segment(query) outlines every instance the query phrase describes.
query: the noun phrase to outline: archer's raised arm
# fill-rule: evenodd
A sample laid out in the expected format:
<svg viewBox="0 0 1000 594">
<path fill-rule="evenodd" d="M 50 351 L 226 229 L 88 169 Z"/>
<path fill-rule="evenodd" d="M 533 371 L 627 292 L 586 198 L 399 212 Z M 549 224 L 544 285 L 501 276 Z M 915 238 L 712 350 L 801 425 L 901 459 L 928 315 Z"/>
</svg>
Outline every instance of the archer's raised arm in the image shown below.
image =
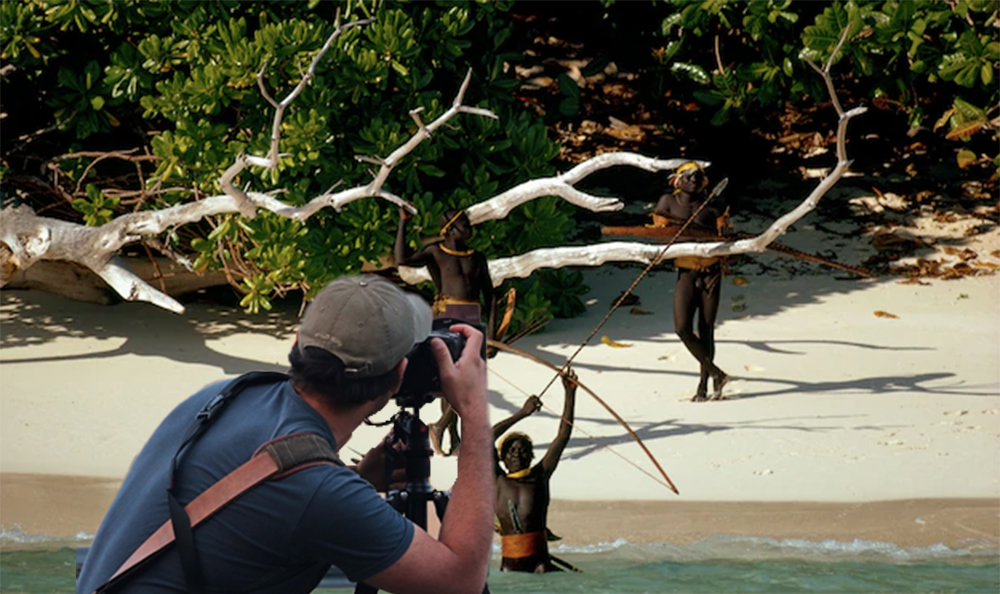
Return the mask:
<svg viewBox="0 0 1000 594">
<path fill-rule="evenodd" d="M 541 400 L 536 396 L 532 394 L 525 402 L 519 410 L 509 417 L 493 425 L 493 439 L 496 440 L 511 428 L 518 422 L 540 409 L 541 405 Z"/>
<path fill-rule="evenodd" d="M 564 410 L 560 422 L 559 430 L 556 438 L 551 444 L 541 462 L 544 471 L 549 475 L 554 471 L 571 436 L 574 418 L 575 398 L 577 387 L 577 375 L 572 369 L 568 369 L 566 373 L 562 378 L 565 394 Z"/>
<path fill-rule="evenodd" d="M 414 253 L 407 244 L 406 239 L 406 223 L 412 217 L 404 208 L 400 208 L 400 220 L 398 226 L 394 250 L 394 258 L 397 266 L 412 266 L 417 267 L 426 265 L 428 261 L 433 259 L 433 256 L 423 251 Z"/>
</svg>

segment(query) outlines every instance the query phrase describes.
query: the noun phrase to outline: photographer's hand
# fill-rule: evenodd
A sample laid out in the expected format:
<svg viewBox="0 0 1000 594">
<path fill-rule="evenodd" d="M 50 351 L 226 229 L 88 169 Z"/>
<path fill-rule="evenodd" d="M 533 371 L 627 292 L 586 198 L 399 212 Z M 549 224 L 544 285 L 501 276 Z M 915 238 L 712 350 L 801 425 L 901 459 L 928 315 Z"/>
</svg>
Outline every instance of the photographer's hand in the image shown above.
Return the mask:
<svg viewBox="0 0 1000 594">
<path fill-rule="evenodd" d="M 405 459 L 401 456 L 394 457 L 395 466 L 391 473 L 390 484 L 385 484 L 386 476 L 386 471 L 385 467 L 387 462 L 386 449 L 391 448 L 398 452 L 402 450 L 402 443 L 394 442 L 388 437 L 378 445 L 369 450 L 353 469 L 363 478 L 374 485 L 378 492 L 386 492 L 391 489 L 404 487 L 406 482 L 405 467 Z"/>
<path fill-rule="evenodd" d="M 486 362 L 480 356 L 484 336 L 481 332 L 470 326 L 463 324 L 456 324 L 448 330 L 462 334 L 467 339 L 459 360 L 454 362 L 444 342 L 437 338 L 432 339 L 431 346 L 438 366 L 443 396 L 465 422 L 488 420 L 488 404 L 486 396 Z"/>
</svg>

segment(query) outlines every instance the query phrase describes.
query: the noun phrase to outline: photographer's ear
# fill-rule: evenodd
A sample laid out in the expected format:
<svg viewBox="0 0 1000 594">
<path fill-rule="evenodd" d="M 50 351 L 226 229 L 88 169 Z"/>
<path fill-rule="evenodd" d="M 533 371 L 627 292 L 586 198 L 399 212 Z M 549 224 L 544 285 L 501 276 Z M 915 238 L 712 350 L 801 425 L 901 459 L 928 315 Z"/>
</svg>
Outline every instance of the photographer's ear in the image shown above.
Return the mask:
<svg viewBox="0 0 1000 594">
<path fill-rule="evenodd" d="M 408 363 L 408 358 L 404 357 L 397 365 L 394 370 L 397 375 L 397 379 L 391 391 L 390 395 L 395 395 L 399 390 L 401 388 L 404 376 Z"/>
</svg>

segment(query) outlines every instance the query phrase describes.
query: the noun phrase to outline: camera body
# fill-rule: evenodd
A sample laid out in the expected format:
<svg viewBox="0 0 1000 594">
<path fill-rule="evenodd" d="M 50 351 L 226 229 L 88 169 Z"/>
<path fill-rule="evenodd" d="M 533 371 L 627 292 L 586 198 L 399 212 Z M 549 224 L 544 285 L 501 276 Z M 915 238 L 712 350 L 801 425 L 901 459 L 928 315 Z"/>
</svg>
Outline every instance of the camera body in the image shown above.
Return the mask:
<svg viewBox="0 0 1000 594">
<path fill-rule="evenodd" d="M 464 335 L 450 331 L 450 327 L 457 323 L 467 324 L 477 329 L 485 335 L 485 327 L 481 324 L 474 324 L 458 319 L 444 317 L 433 319 L 431 334 L 423 341 L 414 346 L 407 356 L 408 362 L 400 389 L 394 397 L 400 407 L 418 408 L 439 396 L 441 392 L 440 376 L 438 366 L 431 347 L 431 341 L 435 338 L 441 339 L 449 351 L 453 362 L 460 358 L 467 340 Z M 486 360 L 486 342 L 484 338 L 480 354 Z"/>
</svg>

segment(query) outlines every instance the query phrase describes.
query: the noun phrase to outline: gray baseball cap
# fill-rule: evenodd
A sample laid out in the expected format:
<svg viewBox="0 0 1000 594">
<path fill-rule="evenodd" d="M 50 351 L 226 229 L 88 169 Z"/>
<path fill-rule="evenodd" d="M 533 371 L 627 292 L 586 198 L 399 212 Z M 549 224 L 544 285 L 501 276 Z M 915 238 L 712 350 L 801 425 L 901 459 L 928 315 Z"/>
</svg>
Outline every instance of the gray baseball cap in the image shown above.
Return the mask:
<svg viewBox="0 0 1000 594">
<path fill-rule="evenodd" d="M 345 365 L 345 374 L 355 380 L 384 374 L 394 368 L 410 351 L 414 345 L 423 341 L 431 331 L 432 317 L 429 305 L 417 295 L 404 292 L 391 282 L 376 276 L 349 276 L 339 278 L 325 287 L 306 308 L 298 334 L 298 348 L 319 347 L 338 357 Z"/>
</svg>

